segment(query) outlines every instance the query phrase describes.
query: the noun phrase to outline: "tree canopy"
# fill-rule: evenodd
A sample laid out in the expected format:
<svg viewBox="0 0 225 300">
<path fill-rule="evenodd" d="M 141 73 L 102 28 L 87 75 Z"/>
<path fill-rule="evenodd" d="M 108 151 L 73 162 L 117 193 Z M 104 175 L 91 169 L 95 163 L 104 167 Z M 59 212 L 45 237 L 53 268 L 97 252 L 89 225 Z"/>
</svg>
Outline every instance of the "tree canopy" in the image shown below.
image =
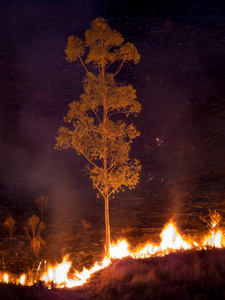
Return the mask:
<svg viewBox="0 0 225 300">
<path fill-rule="evenodd" d="M 115 78 L 125 63 L 128 62 L 138 63 L 140 59 L 138 52 L 134 45 L 130 43 L 124 43 L 124 40 L 120 33 L 111 29 L 104 19 L 98 18 L 92 22 L 91 29 L 86 31 L 84 41 L 77 37 L 72 36 L 68 38 L 68 43 L 65 51 L 67 61 L 72 62 L 79 60 L 83 66 L 86 72 L 83 83 L 84 92 L 80 97 L 80 101 L 73 101 L 69 106 L 68 112 L 64 119 L 68 126 L 59 128 L 56 149 L 66 149 L 71 148 L 75 149 L 78 155 L 83 155 L 89 163 L 87 169 L 92 180 L 94 189 L 98 189 L 98 195 L 104 197 L 106 210 L 108 210 L 108 202 L 109 198 L 112 194 L 125 188 L 134 189 L 139 180 L 139 176 L 141 168 L 140 162 L 136 159 L 132 160 L 129 156 L 132 140 L 140 135 L 133 123 L 127 123 L 125 119 L 131 115 L 137 116 L 141 109 L 141 105 L 136 99 L 136 92 L 131 85 L 126 85 L 118 83 Z M 110 238 L 106 237 L 106 247 L 108 252 Z M 109 235 L 109 220 L 106 229 Z M 106 220 L 108 218 L 106 211 Z"/>
</svg>

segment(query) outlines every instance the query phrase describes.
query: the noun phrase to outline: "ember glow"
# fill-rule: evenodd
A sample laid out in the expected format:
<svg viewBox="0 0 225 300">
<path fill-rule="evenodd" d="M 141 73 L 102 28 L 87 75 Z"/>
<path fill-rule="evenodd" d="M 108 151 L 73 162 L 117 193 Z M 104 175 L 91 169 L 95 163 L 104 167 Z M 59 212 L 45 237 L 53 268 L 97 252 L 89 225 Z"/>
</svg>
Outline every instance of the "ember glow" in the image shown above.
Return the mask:
<svg viewBox="0 0 225 300">
<path fill-rule="evenodd" d="M 137 247 L 135 250 L 131 251 L 128 242 L 125 240 L 120 240 L 115 244 L 110 244 L 110 259 L 105 257 L 101 262 L 96 262 L 92 268 L 88 269 L 84 268 L 81 272 L 77 271 L 70 273 L 72 264 L 68 259 L 68 255 L 64 257 L 62 263 L 60 263 L 55 266 L 49 266 L 41 278 L 41 279 L 50 289 L 53 283 L 56 288 L 61 288 L 65 287 L 70 288 L 82 285 L 90 278 L 92 274 L 110 265 L 112 259 L 120 259 L 129 256 L 135 258 L 147 258 L 155 255 L 160 256 L 164 256 L 173 251 L 182 250 L 187 250 L 192 248 L 201 249 L 205 249 L 208 247 L 215 247 L 220 248 L 223 246 L 221 242 L 222 238 L 222 231 L 211 232 L 211 235 L 205 237 L 205 238 L 201 246 L 193 240 L 190 244 L 184 240 L 178 232 L 174 224 L 169 222 L 164 228 L 160 235 L 161 239 L 161 242 L 158 246 L 148 242 L 146 245 Z M 26 275 L 24 274 L 15 282 L 26 286 Z M 9 274 L 4 273 L 2 281 L 6 283 L 10 282 Z M 34 284 L 32 282 L 28 285 Z"/>
</svg>

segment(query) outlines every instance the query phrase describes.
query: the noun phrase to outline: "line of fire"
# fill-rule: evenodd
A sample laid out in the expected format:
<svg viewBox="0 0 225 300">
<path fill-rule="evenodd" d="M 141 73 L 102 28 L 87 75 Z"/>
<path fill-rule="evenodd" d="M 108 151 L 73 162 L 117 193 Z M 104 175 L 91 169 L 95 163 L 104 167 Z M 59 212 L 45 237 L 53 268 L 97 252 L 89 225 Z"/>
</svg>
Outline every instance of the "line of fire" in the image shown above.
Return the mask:
<svg viewBox="0 0 225 300">
<path fill-rule="evenodd" d="M 128 242 L 124 239 L 119 241 L 115 244 L 110 244 L 110 258 L 105 257 L 101 262 L 97 262 L 89 269 L 84 268 L 81 272 L 77 271 L 71 273 L 70 269 L 72 265 L 67 256 L 64 257 L 62 262 L 53 266 L 48 266 L 47 261 L 41 261 L 35 273 L 31 274 L 23 274 L 18 277 L 12 274 L 6 273 L 2 273 L 0 276 L 0 282 L 31 286 L 40 281 L 48 288 L 56 287 L 57 288 L 65 288 L 63 287 L 72 288 L 85 284 L 92 274 L 110 265 L 113 259 L 121 259 L 125 257 L 131 257 L 134 259 L 140 259 L 158 256 L 164 256 L 176 251 L 187 251 L 193 249 L 197 251 L 210 249 L 211 248 L 221 248 L 225 246 L 224 237 L 221 230 L 215 230 L 218 224 L 216 223 L 215 219 L 211 219 L 210 224 L 211 228 L 209 234 L 204 237 L 202 241 L 195 241 L 190 239 L 186 240 L 179 234 L 177 229 L 172 222 L 166 224 L 160 235 L 161 239 L 161 243 L 158 245 L 151 243 L 147 243 L 146 245 L 140 246 L 135 249 L 130 249 Z"/>
</svg>

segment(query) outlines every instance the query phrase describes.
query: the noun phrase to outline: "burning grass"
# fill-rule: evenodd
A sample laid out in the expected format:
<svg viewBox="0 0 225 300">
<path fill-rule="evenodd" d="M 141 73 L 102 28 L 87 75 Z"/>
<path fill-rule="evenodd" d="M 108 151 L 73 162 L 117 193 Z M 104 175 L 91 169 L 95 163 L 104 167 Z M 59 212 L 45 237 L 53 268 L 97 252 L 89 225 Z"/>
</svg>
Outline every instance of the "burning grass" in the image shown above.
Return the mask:
<svg viewBox="0 0 225 300">
<path fill-rule="evenodd" d="M 90 277 L 96 272 L 107 267 L 107 266 L 111 264 L 111 259 L 121 259 L 130 256 L 134 258 L 145 258 L 150 257 L 154 255 L 160 256 L 164 256 L 171 252 L 179 249 L 186 250 L 198 246 L 198 249 L 200 249 L 197 243 L 193 241 L 190 243 L 186 242 L 177 231 L 173 223 L 168 223 L 165 227 L 160 236 L 161 237 L 161 241 L 160 245 L 148 244 L 144 246 L 137 248 L 134 250 L 130 249 L 129 245 L 126 240 L 119 241 L 115 244 L 110 245 L 110 257 L 106 257 L 100 262 L 96 262 L 90 269 L 83 268 L 81 272 L 74 270 L 73 274 L 70 274 L 70 279 L 68 276 L 72 264 L 66 256 L 61 263 L 53 267 L 49 266 L 45 271 L 44 275 L 40 277 L 41 281 L 45 282 L 46 285 L 50 287 L 52 283 L 58 288 L 67 287 L 71 288 L 85 284 Z M 203 246 L 205 249 L 208 245 L 210 246 L 221 247 L 222 234 L 218 231 L 205 239 Z M 28 281 L 27 284 L 31 284 Z"/>
<path fill-rule="evenodd" d="M 225 249 L 212 249 L 199 251 L 193 250 L 172 253 L 164 257 L 154 257 L 142 260 L 138 259 L 126 258 L 120 261 L 113 262 L 107 269 L 102 271 L 93 278 L 93 282 L 99 283 L 95 291 L 95 299 L 107 299 L 111 300 L 118 299 L 124 300 L 141 299 L 200 299 L 225 299 Z"/>
<path fill-rule="evenodd" d="M 205 237 L 204 238 L 200 245 L 193 240 L 187 241 L 181 237 L 173 223 L 169 223 L 164 228 L 160 235 L 161 239 L 160 245 L 148 244 L 132 249 L 126 240 L 122 240 L 110 246 L 110 258 L 105 258 L 100 262 L 96 262 L 92 267 L 88 269 L 84 267 L 82 271 L 71 270 L 72 262 L 66 257 L 64 257 L 62 262 L 54 266 L 47 266 L 46 261 L 41 261 L 36 269 L 35 273 L 31 272 L 27 275 L 24 274 L 17 278 L 13 275 L 6 274 L 2 274 L 0 281 L 7 283 L 12 283 L 31 286 L 40 281 L 44 286 L 49 288 L 53 287 L 62 288 L 66 287 L 69 288 L 80 286 L 86 283 L 93 274 L 100 270 L 105 268 L 111 264 L 113 259 L 122 259 L 123 257 L 142 258 L 146 258 L 156 256 L 164 256 L 174 251 L 180 250 L 184 251 L 193 248 L 200 250 L 205 249 L 208 247 L 215 247 L 222 248 L 222 234 L 218 229 L 216 232 L 212 230 L 210 235 Z M 41 266 L 43 266 L 44 270 L 41 270 Z"/>
<path fill-rule="evenodd" d="M 193 249 L 184 251 L 180 250 L 162 257 L 152 257 L 144 259 L 136 259 L 129 257 L 113 260 L 109 266 L 96 273 L 81 287 L 70 289 L 65 288 L 48 290 L 47 287 L 40 283 L 32 287 L 17 286 L 10 284 L 0 284 L 0 292 L 2 300 L 32 299 L 36 300 L 43 299 L 65 299 L 63 300 L 71 299 L 82 300 L 80 299 L 113 300 L 159 299 L 187 300 L 214 299 L 225 299 L 225 249 L 218 249 L 214 248 L 198 251 Z"/>
</svg>

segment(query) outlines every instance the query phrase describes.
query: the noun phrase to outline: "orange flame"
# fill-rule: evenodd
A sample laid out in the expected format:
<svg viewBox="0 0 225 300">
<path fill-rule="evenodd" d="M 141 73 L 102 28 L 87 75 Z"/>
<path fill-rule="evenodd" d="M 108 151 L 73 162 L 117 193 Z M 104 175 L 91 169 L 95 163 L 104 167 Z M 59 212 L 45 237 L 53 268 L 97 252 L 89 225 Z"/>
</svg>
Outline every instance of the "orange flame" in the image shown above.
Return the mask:
<svg viewBox="0 0 225 300">
<path fill-rule="evenodd" d="M 184 241 L 180 235 L 178 234 L 176 229 L 173 223 L 168 223 L 165 227 L 160 236 L 162 240 L 160 245 L 158 246 L 151 244 L 149 244 L 145 245 L 145 247 L 138 250 L 134 253 L 131 255 L 135 258 L 146 258 L 151 256 L 157 253 L 160 255 L 164 255 L 168 253 L 169 250 L 175 250 L 184 249 L 186 250 L 191 248 L 191 245 Z"/>
<path fill-rule="evenodd" d="M 162 241 L 160 247 L 162 251 L 166 250 L 167 249 L 182 249 L 186 250 L 191 248 L 191 245 L 184 241 L 180 235 L 178 234 L 176 229 L 173 224 L 174 223 L 169 223 L 165 228 L 161 234 Z"/>
<path fill-rule="evenodd" d="M 222 238 L 222 234 L 221 231 L 217 231 L 214 235 L 214 230 L 211 235 L 206 237 L 203 243 L 204 246 L 211 246 L 215 247 L 220 248 L 222 247 L 221 242 Z"/>
<path fill-rule="evenodd" d="M 125 240 L 121 240 L 116 243 L 118 244 L 110 244 L 110 259 L 120 259 L 124 257 L 130 256 L 134 258 L 142 258 L 149 257 L 157 253 L 160 253 L 160 255 L 165 255 L 169 250 L 180 249 L 190 249 L 191 245 L 184 241 L 181 236 L 177 232 L 175 226 L 170 222 L 165 228 L 161 234 L 162 241 L 160 245 L 156 246 L 152 244 L 148 244 L 143 248 L 141 248 L 135 252 L 131 252 L 129 249 L 129 243 Z M 95 265 L 89 270 L 85 268 L 80 272 L 76 271 L 73 275 L 71 280 L 68 277 L 68 273 L 71 267 L 71 262 L 67 261 L 67 257 L 64 257 L 63 262 L 55 267 L 49 267 L 46 273 L 43 275 L 42 280 L 48 283 L 53 282 L 58 287 L 73 287 L 78 286 L 84 284 L 91 275 L 92 274 L 97 271 L 104 268 L 110 264 L 111 260 L 106 258 L 100 263 L 95 263 Z"/>
<path fill-rule="evenodd" d="M 49 283 L 53 282 L 57 287 L 69 287 L 69 288 L 81 285 L 85 283 L 86 283 L 87 279 L 90 278 L 91 274 L 104 268 L 110 264 L 110 260 L 105 258 L 101 263 L 95 263 L 95 265 L 89 270 L 85 268 L 84 267 L 82 272 L 79 272 L 77 270 L 73 276 L 73 280 L 68 278 L 68 273 L 71 267 L 71 262 L 67 261 L 68 257 L 64 257 L 63 261 L 62 263 L 57 265 L 55 268 L 49 267 L 47 271 L 43 276 L 41 280 L 47 282 L 45 283 Z"/>
<path fill-rule="evenodd" d="M 163 256 L 167 254 L 171 251 L 182 249 L 184 250 L 191 249 L 193 245 L 195 247 L 202 248 L 195 241 L 190 244 L 185 241 L 178 232 L 176 228 L 173 223 L 168 223 L 164 228 L 160 235 L 161 239 L 160 245 L 156 245 L 149 243 L 142 247 L 137 248 L 136 250 L 132 252 L 127 241 L 123 240 L 118 241 L 117 244 L 110 244 L 110 259 L 105 257 L 101 262 L 96 262 L 92 268 L 89 269 L 83 268 L 82 272 L 76 271 L 72 274 L 69 273 L 71 268 L 72 263 L 69 261 L 67 256 L 64 257 L 62 263 L 59 264 L 53 267 L 50 265 L 48 269 L 40 279 L 50 286 L 53 282 L 57 288 L 65 287 L 69 288 L 82 285 L 87 282 L 88 278 L 95 272 L 100 270 L 106 267 L 111 263 L 111 259 L 119 259 L 125 257 L 130 256 L 134 258 L 145 258 L 149 257 L 153 255 L 158 255 Z M 207 236 L 204 241 L 202 246 L 204 247 L 208 246 L 217 247 L 221 248 L 222 233 L 218 230 L 214 235 L 214 230 L 211 235 Z M 27 284 L 26 283 L 26 276 L 24 273 L 17 282 L 23 285 Z M 9 281 L 9 275 L 5 273 L 3 276 L 3 281 L 8 284 Z"/>
</svg>

